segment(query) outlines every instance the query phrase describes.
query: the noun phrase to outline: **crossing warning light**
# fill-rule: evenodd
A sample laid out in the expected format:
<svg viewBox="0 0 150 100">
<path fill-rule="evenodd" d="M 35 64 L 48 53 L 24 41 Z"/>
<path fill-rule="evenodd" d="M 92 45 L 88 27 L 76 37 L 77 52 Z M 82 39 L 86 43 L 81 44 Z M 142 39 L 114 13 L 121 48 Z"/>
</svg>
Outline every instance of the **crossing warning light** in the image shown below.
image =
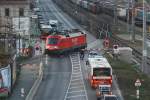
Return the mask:
<svg viewBox="0 0 150 100">
<path fill-rule="evenodd" d="M 113 45 L 113 49 L 118 49 L 118 45 Z"/>
</svg>

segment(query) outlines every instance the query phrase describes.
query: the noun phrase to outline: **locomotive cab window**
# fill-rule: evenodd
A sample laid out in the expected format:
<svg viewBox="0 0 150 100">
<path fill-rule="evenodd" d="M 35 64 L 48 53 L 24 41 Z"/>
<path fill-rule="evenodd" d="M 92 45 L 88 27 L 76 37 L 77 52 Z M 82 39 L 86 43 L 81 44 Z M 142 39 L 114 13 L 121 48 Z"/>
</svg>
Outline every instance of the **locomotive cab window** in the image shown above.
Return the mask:
<svg viewBox="0 0 150 100">
<path fill-rule="evenodd" d="M 53 44 L 53 45 L 58 43 L 58 38 L 49 38 L 48 43 L 49 44 Z"/>
</svg>

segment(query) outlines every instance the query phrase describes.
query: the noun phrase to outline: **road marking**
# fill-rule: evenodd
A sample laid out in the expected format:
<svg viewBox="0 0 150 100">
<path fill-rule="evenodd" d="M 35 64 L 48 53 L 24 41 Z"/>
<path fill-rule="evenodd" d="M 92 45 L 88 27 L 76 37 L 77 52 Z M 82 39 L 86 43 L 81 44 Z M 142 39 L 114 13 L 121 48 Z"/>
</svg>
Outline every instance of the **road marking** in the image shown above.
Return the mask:
<svg viewBox="0 0 150 100">
<path fill-rule="evenodd" d="M 84 83 L 83 77 L 82 73 L 83 74 L 81 69 L 80 60 L 79 54 L 80 53 L 76 52 L 71 55 L 70 56 L 71 61 L 72 65 L 72 72 L 71 77 L 67 90 L 64 100 L 72 100 L 73 98 L 77 98 L 77 96 L 79 100 L 88 100 L 87 94 Z"/>
<path fill-rule="evenodd" d="M 45 64 L 48 65 L 48 55 L 46 53 L 46 57 Z"/>
<path fill-rule="evenodd" d="M 73 87 L 73 86 L 69 88 L 71 89 L 82 88 L 84 86 L 75 86 Z"/>
<path fill-rule="evenodd" d="M 70 96 L 66 98 L 72 98 L 83 97 L 87 95 L 77 95 L 75 96 Z"/>
<path fill-rule="evenodd" d="M 73 91 L 67 93 L 71 93 L 82 92 L 86 92 L 83 90 L 79 90 L 81 91 Z"/>
<path fill-rule="evenodd" d="M 76 78 L 78 79 L 74 79 L 71 81 L 78 81 L 82 79 Z"/>
</svg>

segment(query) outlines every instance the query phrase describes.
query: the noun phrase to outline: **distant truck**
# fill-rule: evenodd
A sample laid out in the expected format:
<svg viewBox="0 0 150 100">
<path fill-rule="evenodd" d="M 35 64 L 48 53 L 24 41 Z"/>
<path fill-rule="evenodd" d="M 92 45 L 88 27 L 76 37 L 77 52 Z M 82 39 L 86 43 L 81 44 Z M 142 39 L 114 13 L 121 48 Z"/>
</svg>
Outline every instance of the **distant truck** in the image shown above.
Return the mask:
<svg viewBox="0 0 150 100">
<path fill-rule="evenodd" d="M 50 18 L 49 23 L 50 27 L 51 26 L 53 31 L 56 31 L 58 28 L 58 20 L 51 20 Z"/>
<path fill-rule="evenodd" d="M 111 85 L 99 85 L 96 90 L 96 92 L 97 100 L 101 100 L 102 97 L 107 94 L 107 95 L 111 95 L 112 93 Z"/>
<path fill-rule="evenodd" d="M 41 24 L 41 34 L 40 38 L 44 40 L 45 40 L 47 36 L 51 34 L 52 27 L 49 25 Z"/>
</svg>

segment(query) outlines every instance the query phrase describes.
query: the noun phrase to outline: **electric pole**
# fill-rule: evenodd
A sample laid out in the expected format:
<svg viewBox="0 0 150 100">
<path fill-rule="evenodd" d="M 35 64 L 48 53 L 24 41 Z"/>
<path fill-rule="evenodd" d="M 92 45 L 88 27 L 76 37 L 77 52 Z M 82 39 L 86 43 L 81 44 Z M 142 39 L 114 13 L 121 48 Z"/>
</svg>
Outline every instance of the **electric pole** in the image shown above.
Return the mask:
<svg viewBox="0 0 150 100">
<path fill-rule="evenodd" d="M 147 70 L 147 51 L 146 38 L 146 17 L 147 13 L 146 15 L 146 11 L 145 7 L 146 9 L 145 4 L 145 0 L 143 0 L 143 46 L 142 59 L 142 72 L 148 73 L 146 72 Z"/>
<path fill-rule="evenodd" d="M 129 1 L 131 0 L 128 0 L 128 4 L 127 15 L 127 32 L 130 33 L 130 28 L 129 30 L 130 22 L 129 23 L 130 16 L 129 12 L 130 10 L 130 5 Z"/>
<path fill-rule="evenodd" d="M 114 0 L 114 7 L 113 5 L 114 13 L 114 25 L 118 24 L 117 23 L 117 4 L 116 0 Z"/>
<path fill-rule="evenodd" d="M 132 0 L 132 20 L 131 31 L 132 37 L 132 41 L 135 42 L 135 30 L 134 32 L 135 24 L 135 10 L 134 5 L 135 7 L 135 2 L 136 1 Z"/>
</svg>

